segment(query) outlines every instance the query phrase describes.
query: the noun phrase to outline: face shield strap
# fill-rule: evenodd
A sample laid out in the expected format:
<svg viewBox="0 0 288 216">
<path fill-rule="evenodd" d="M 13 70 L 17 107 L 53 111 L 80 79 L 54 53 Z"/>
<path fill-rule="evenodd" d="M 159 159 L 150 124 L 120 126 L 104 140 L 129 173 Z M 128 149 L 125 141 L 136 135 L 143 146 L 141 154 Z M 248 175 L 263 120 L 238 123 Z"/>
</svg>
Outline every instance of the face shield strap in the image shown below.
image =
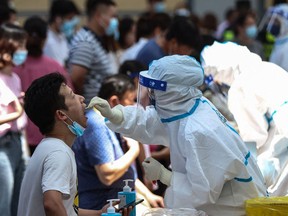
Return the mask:
<svg viewBox="0 0 288 216">
<path fill-rule="evenodd" d="M 162 91 L 166 91 L 167 86 L 167 82 L 163 81 L 150 78 L 146 77 L 145 77 L 140 74 L 139 77 L 139 82 L 141 85 L 146 87 L 149 88 Z"/>
<path fill-rule="evenodd" d="M 154 94 L 154 90 L 165 91 L 166 91 L 167 87 L 167 82 L 159 80 L 154 79 L 150 77 L 146 77 L 150 75 L 144 74 L 144 75 L 140 73 L 139 76 L 139 81 L 137 97 L 137 107 L 144 107 L 144 108 L 149 105 L 152 105 L 156 106 L 156 103 Z"/>
</svg>

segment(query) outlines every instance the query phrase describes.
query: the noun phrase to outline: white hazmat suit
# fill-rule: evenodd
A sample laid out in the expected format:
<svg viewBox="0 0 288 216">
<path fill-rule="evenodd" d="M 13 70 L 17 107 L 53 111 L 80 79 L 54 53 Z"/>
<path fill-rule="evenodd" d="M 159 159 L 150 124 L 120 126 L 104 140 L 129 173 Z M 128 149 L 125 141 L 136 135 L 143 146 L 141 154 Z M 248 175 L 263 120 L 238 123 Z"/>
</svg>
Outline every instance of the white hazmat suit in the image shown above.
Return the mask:
<svg viewBox="0 0 288 216">
<path fill-rule="evenodd" d="M 287 149 L 288 145 L 288 76 L 287 72 L 275 64 L 263 61 L 245 47 L 232 43 L 216 43 L 205 48 L 201 53 L 202 63 L 206 74 L 212 75 L 218 82 L 231 86 L 228 93 L 228 106 L 234 117 L 237 123 L 240 134 L 242 138 L 245 142 L 255 142 L 257 149 L 257 160 L 260 168 L 265 178 L 268 188 L 268 192 L 273 196 L 283 196 L 288 195 L 288 153 Z"/>
<path fill-rule="evenodd" d="M 248 199 L 266 195 L 266 189 L 262 175 L 254 159 L 237 133 L 227 122 L 223 116 L 202 94 L 197 88 L 203 83 L 204 76 L 202 67 L 194 58 L 187 56 L 174 55 L 165 57 L 153 62 L 148 71 L 140 72 L 139 84 L 146 84 L 151 89 L 159 81 L 165 84 L 165 88 L 161 90 L 154 89 L 155 101 L 155 106 L 149 106 L 144 110 L 140 105 L 138 108 L 131 106 L 124 107 L 120 106 L 114 108 L 111 112 L 117 116 L 123 112 L 123 117 L 114 119 L 114 115 L 108 117 L 107 125 L 110 129 L 131 137 L 144 143 L 169 144 L 172 170 L 171 182 L 165 193 L 165 203 L 167 208 L 193 208 L 204 211 L 209 215 L 230 216 L 245 215 L 244 201 Z M 103 111 L 106 116 L 107 106 L 104 110 L 96 101 L 95 107 Z"/>
</svg>

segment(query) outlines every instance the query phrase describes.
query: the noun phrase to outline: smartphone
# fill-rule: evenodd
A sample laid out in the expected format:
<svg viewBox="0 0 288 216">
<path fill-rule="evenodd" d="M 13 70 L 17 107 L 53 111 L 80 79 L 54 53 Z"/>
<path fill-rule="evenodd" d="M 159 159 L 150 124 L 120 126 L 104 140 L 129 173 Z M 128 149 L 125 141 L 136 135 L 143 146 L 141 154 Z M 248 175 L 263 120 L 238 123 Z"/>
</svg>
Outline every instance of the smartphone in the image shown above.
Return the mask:
<svg viewBox="0 0 288 216">
<path fill-rule="evenodd" d="M 117 212 L 121 211 L 125 208 L 129 208 L 131 205 L 133 209 L 136 205 L 137 205 L 143 202 L 145 200 L 143 199 L 139 199 L 141 200 L 134 201 L 125 205 L 121 208 L 117 210 Z"/>
</svg>

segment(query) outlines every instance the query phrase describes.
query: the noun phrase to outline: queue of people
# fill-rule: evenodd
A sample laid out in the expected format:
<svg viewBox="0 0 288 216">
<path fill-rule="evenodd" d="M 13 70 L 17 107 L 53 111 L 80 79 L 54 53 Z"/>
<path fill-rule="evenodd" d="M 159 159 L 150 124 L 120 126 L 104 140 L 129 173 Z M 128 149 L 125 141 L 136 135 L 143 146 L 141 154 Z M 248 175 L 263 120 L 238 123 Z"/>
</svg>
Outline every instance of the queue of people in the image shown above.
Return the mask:
<svg viewBox="0 0 288 216">
<path fill-rule="evenodd" d="M 123 180 L 132 179 L 131 187 L 138 199 L 145 199 L 136 208 L 137 216 L 155 208 L 177 209 L 182 208 L 209 215 L 245 215 L 245 201 L 256 197 L 283 196 L 288 195 L 287 180 L 287 140 L 285 84 L 288 78 L 285 66 L 285 45 L 287 36 L 288 4 L 279 4 L 268 9 L 258 29 L 256 13 L 250 8 L 234 8 L 227 12 L 227 20 L 217 27 L 217 17 L 210 13 L 202 17 L 198 17 L 190 11 L 186 4 L 179 4 L 172 15 L 167 12 L 164 0 L 147 0 L 147 11 L 135 18 L 118 15 L 118 6 L 115 0 L 85 0 L 85 22 L 80 26 L 79 16 L 81 12 L 72 0 L 54 0 L 50 5 L 48 21 L 36 15 L 26 19 L 22 26 L 12 18 L 11 8 L 1 6 L 0 31 L 0 213 L 7 216 L 38 215 L 103 215 L 111 210 L 106 200 L 117 199 L 124 185 Z M 271 34 L 275 40 L 274 48 L 267 54 L 260 33 Z M 124 216 L 133 215 L 133 207 L 127 207 L 118 212 Z M 112 204 L 118 210 L 119 200 Z"/>
</svg>

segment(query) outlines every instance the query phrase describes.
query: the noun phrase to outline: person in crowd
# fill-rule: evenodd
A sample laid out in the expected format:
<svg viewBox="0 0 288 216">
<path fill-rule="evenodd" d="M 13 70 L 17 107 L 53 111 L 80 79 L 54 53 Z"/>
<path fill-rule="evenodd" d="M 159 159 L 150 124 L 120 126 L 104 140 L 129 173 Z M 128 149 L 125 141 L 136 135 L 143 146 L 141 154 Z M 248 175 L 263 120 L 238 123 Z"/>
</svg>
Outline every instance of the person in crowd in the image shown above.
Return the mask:
<svg viewBox="0 0 288 216">
<path fill-rule="evenodd" d="M 24 92 L 26 91 L 32 82 L 34 80 L 44 75 L 57 71 L 64 75 L 66 78 L 68 83 L 71 85 L 71 81 L 69 81 L 69 74 L 65 70 L 58 62 L 51 58 L 43 54 L 43 48 L 47 35 L 48 23 L 41 18 L 37 16 L 32 16 L 27 19 L 24 23 L 24 28 L 28 35 L 26 46 L 28 51 L 28 55 L 26 61 L 22 64 L 14 68 L 15 73 L 20 77 L 22 88 Z M 28 123 L 26 129 L 28 145 L 29 145 L 30 153 L 32 155 L 36 147 L 43 137 L 35 124 L 28 118 Z"/>
<path fill-rule="evenodd" d="M 161 13 L 166 12 L 166 5 L 165 0 L 146 0 L 147 5 L 147 9 L 145 13 L 144 11 L 144 15 L 146 15 L 150 16 L 156 13 Z"/>
<path fill-rule="evenodd" d="M 72 216 L 81 215 L 85 216 L 92 215 L 99 216 L 106 211 L 107 205 L 101 210 L 91 210 L 78 208 L 77 206 L 73 205 L 74 199 L 77 193 L 77 172 L 74 154 L 71 148 L 75 138 L 83 135 L 84 129 L 87 125 L 87 119 L 84 113 L 86 105 L 82 96 L 75 94 L 67 84 L 64 76 L 59 73 L 51 73 L 34 80 L 26 92 L 24 100 L 24 109 L 30 119 L 39 129 L 44 136 L 30 160 L 22 182 L 18 210 L 18 216 L 61 215 L 67 215 Z M 128 216 L 127 209 L 124 209 L 123 215 Z"/>
<path fill-rule="evenodd" d="M 24 135 L 23 131 L 25 128 L 27 120 L 22 108 L 22 97 L 23 97 L 20 79 L 17 74 L 13 72 L 13 66 L 22 64 L 26 60 L 27 51 L 25 46 L 27 37 L 27 35 L 24 29 L 18 26 L 7 23 L 1 25 L 0 30 L 0 171 L 0 211 L 2 215 L 13 216 L 17 215 L 17 208 L 20 190 L 20 186 L 25 168 L 21 139 Z"/>
<path fill-rule="evenodd" d="M 74 88 L 76 93 L 82 95 L 86 98 L 86 102 L 90 100 L 94 96 L 98 94 L 102 82 L 105 77 L 118 73 L 114 71 L 110 62 L 109 51 L 105 48 L 106 46 L 103 42 L 103 37 L 108 36 L 112 36 L 118 32 L 118 22 L 115 17 L 117 13 L 117 8 L 115 2 L 112 0 L 87 0 L 86 5 L 87 24 L 76 33 L 71 42 L 71 48 L 69 56 L 69 70 Z"/>
<path fill-rule="evenodd" d="M 233 8 L 229 8 L 225 13 L 225 20 L 218 25 L 215 37 L 220 41 L 223 41 L 221 40 L 225 39 L 225 30 L 230 27 L 234 23 L 237 18 L 239 13 L 238 12 L 237 10 Z"/>
<path fill-rule="evenodd" d="M 117 56 L 119 64 L 120 64 L 120 60 L 124 52 L 130 47 L 135 44 L 136 40 L 136 23 L 132 17 L 125 17 L 121 19 L 119 23 L 119 38 L 118 40 L 120 49 L 117 52 Z"/>
<path fill-rule="evenodd" d="M 0 5 L 0 24 L 6 23 L 10 23 L 15 24 L 16 22 L 16 16 L 15 18 L 16 11 L 8 6 L 2 5 Z"/>
<path fill-rule="evenodd" d="M 169 14 L 167 13 L 155 13 L 151 18 L 152 23 L 154 27 L 153 28 L 154 34 L 153 38 L 148 41 L 139 52 L 136 57 L 136 60 L 139 61 L 147 66 L 154 60 L 156 60 L 164 56 L 165 56 L 164 48 L 165 44 L 165 34 L 171 22 L 171 18 Z"/>
<path fill-rule="evenodd" d="M 233 41 L 240 45 L 245 46 L 252 52 L 258 54 L 263 60 L 264 56 L 264 49 L 262 43 L 257 39 L 258 31 L 256 23 L 256 16 L 254 12 L 250 11 L 249 12 L 243 13 L 239 15 L 235 22 L 235 37 Z M 214 43 L 210 44 L 211 45 Z"/>
<path fill-rule="evenodd" d="M 216 15 L 212 12 L 208 12 L 202 17 L 200 25 L 200 31 L 202 39 L 202 46 L 211 45 L 216 41 L 218 40 L 215 36 L 217 28 L 218 21 Z"/>
<path fill-rule="evenodd" d="M 267 12 L 265 17 L 264 18 L 265 20 L 263 21 L 267 27 L 267 31 L 271 33 L 275 38 L 275 42 L 270 56 L 269 61 L 274 63 L 278 65 L 284 69 L 284 70 L 288 71 L 288 58 L 286 54 L 288 47 L 287 39 L 288 37 L 288 22 L 287 18 L 288 10 L 288 3 L 283 3 L 270 8 Z"/>
<path fill-rule="evenodd" d="M 149 89 L 140 92 L 148 93 L 154 105 L 148 106 L 145 110 L 140 106 L 136 107 L 130 106 L 118 106 L 111 109 L 107 101 L 98 97 L 94 97 L 87 107 L 94 107 L 102 113 L 107 119 L 106 123 L 109 128 L 115 131 L 144 143 L 150 143 L 165 144 L 169 146 L 170 152 L 172 172 L 167 170 L 164 166 L 152 158 L 148 158 L 143 164 L 148 179 L 153 180 L 158 179 L 168 186 L 165 195 L 165 203 L 168 208 L 193 208 L 204 211 L 209 215 L 245 215 L 245 209 L 244 203 L 247 199 L 266 196 L 266 188 L 263 177 L 256 162 L 242 140 L 239 135 L 212 103 L 202 96 L 201 91 L 197 89 L 203 82 L 204 77 L 203 68 L 194 58 L 184 55 L 170 55 L 162 58 L 152 63 L 148 71 L 140 72 L 139 84 Z"/>
<path fill-rule="evenodd" d="M 164 49 L 165 55 L 171 55 L 175 54 L 184 55 L 189 55 L 195 57 L 200 62 L 200 52 L 202 48 L 201 44 L 202 42 L 200 34 L 198 28 L 193 24 L 189 18 L 179 16 L 174 19 L 168 29 L 165 36 L 165 44 Z M 156 146 L 150 144 L 151 154 L 152 157 L 160 162 L 168 169 L 170 165 L 170 152 L 168 147 L 164 143 L 164 146 L 159 144 Z M 165 191 L 167 186 L 160 182 L 158 182 L 158 188 L 154 193 L 164 196 Z"/>
<path fill-rule="evenodd" d="M 74 34 L 75 34 L 76 28 L 80 20 L 79 20 L 78 16 L 80 12 L 72 0 L 54 0 L 51 4 L 49 11 L 49 26 L 47 38 L 44 47 L 44 54 L 52 58 L 58 62 L 61 66 L 66 67 L 67 62 L 69 53 L 69 42 Z"/>
<path fill-rule="evenodd" d="M 249 0 L 236 0 L 235 2 L 235 6 L 236 10 L 240 13 L 238 14 L 243 14 L 248 12 L 251 11 L 252 7 L 251 1 Z"/>
<path fill-rule="evenodd" d="M 98 209 L 104 205 L 107 199 L 118 198 L 118 192 L 122 191 L 125 184 L 123 180 L 128 179 L 134 179 L 133 190 L 136 189 L 137 195 L 140 194 L 154 207 L 164 207 L 163 198 L 153 194 L 141 183 L 137 177 L 137 171 L 134 163 L 139 154 L 140 148 L 137 141 L 123 137 L 119 134 L 116 134 L 105 125 L 104 118 L 94 110 L 92 109 L 87 111 L 88 124 L 83 136 L 77 139 L 73 145 L 73 149 L 75 153 L 78 172 L 79 198 L 80 208 Z M 107 99 L 112 107 L 119 104 L 126 105 L 131 105 L 135 103 L 136 90 L 133 81 L 128 77 L 122 74 L 118 74 L 105 78 L 99 92 L 100 96 Z M 137 205 L 137 212 L 140 214 L 141 210 Z"/>
<path fill-rule="evenodd" d="M 203 42 L 198 28 L 189 18 L 183 17 L 176 17 L 172 22 L 167 31 L 165 37 L 165 53 L 169 55 L 177 54 L 182 55 L 189 55 L 193 57 L 197 60 L 200 61 L 200 53 L 203 47 Z"/>
<path fill-rule="evenodd" d="M 121 74 L 127 75 L 128 76 L 133 80 L 137 90 L 138 88 L 139 78 L 139 74 L 140 72 L 148 69 L 145 65 L 140 62 L 136 60 L 129 60 L 125 61 L 120 65 L 118 73 Z"/>
<path fill-rule="evenodd" d="M 177 3 L 176 3 L 174 7 L 174 11 L 173 12 L 175 18 L 175 16 L 179 16 L 190 17 L 192 15 L 189 4 L 189 2 L 185 1 L 181 1 Z"/>
<path fill-rule="evenodd" d="M 123 52 L 123 53 L 120 59 L 120 64 L 124 64 L 122 63 L 129 60 L 135 60 L 139 52 L 144 46 L 148 41 L 148 40 L 152 38 L 154 33 L 153 32 L 153 27 L 151 19 L 151 17 L 146 15 L 142 15 L 137 19 L 136 24 L 136 43 Z"/>
<path fill-rule="evenodd" d="M 0 25 L 2 25 L 4 23 L 9 22 L 10 16 L 10 11 L 9 7 L 1 5 L 0 6 Z"/>
<path fill-rule="evenodd" d="M 287 114 L 288 112 L 286 91 L 288 79 L 288 75 L 285 70 L 273 63 L 264 61 L 257 55 L 249 51 L 246 47 L 231 43 L 216 43 L 211 46 L 205 48 L 201 54 L 202 62 L 204 69 L 206 75 L 210 75 L 219 83 L 230 87 L 228 94 L 228 107 L 235 119 L 239 129 L 240 135 L 243 140 L 255 155 L 258 164 L 264 176 L 269 192 L 271 196 L 286 196 L 288 193 L 287 176 L 287 165 L 288 157 L 287 150 L 288 142 L 287 135 L 288 131 L 287 124 Z"/>
</svg>

